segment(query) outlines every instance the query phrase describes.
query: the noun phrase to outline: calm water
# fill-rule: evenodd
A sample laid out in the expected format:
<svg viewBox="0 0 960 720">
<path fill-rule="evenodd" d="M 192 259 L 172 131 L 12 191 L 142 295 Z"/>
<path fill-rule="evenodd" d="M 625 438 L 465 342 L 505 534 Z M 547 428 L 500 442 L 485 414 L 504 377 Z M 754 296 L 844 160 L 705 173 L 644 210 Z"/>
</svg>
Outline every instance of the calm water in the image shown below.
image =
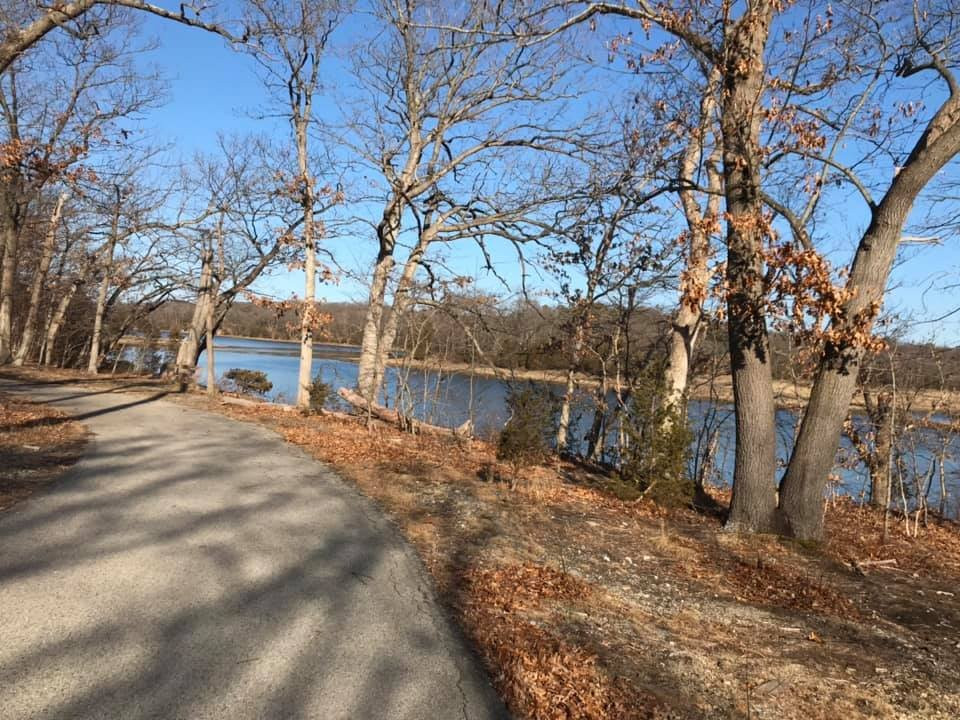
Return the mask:
<svg viewBox="0 0 960 720">
<path fill-rule="evenodd" d="M 387 370 L 385 402 L 392 407 L 397 403 L 398 389 L 403 388 L 403 408 L 423 421 L 453 427 L 471 419 L 479 436 L 491 435 L 502 427 L 507 418 L 506 399 L 509 386 L 502 380 L 459 373 L 442 375 L 433 371 L 402 370 L 392 367 Z M 299 344 L 265 340 L 218 338 L 216 342 L 216 360 L 218 377 L 233 367 L 265 372 L 274 387 L 267 397 L 276 402 L 293 402 L 296 392 L 299 358 Z M 689 414 L 694 431 L 707 426 L 717 429 L 716 481 L 724 483 L 732 477 L 734 420 L 731 406 L 695 401 L 690 403 Z M 317 343 L 315 347 L 313 377 L 318 375 L 335 390 L 342 388 L 356 385 L 358 348 Z M 931 431 L 918 430 L 909 442 L 917 450 L 908 457 L 908 465 L 920 474 L 926 473 L 941 443 L 939 435 Z M 956 512 L 960 483 L 960 436 L 948 437 L 948 454 L 945 466 L 952 511 Z M 858 496 L 865 490 L 867 474 L 861 465 L 837 469 L 838 492 Z M 780 409 L 777 413 L 779 459 L 784 466 L 788 458 L 796 422 L 794 412 Z M 589 398 L 585 394 L 574 406 L 574 435 L 582 439 L 593 419 Z M 939 467 L 934 475 L 930 503 L 935 507 L 939 501 Z M 205 353 L 201 357 L 198 372 L 201 383 L 206 380 Z M 541 382 L 544 392 L 563 393 L 560 386 Z M 850 451 L 849 443 L 844 439 L 843 448 Z"/>
</svg>

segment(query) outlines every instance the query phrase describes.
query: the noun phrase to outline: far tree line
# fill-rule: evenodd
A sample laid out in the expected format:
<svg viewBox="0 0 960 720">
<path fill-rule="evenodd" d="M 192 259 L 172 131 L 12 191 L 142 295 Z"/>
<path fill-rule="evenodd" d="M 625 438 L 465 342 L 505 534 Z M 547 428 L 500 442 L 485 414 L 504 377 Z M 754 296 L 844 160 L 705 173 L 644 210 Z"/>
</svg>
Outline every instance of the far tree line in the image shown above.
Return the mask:
<svg viewBox="0 0 960 720">
<path fill-rule="evenodd" d="M 415 308 L 402 325 L 395 350 L 418 360 L 446 363 L 462 373 L 465 366 L 486 367 L 487 363 L 505 371 L 566 371 L 568 335 L 573 309 L 517 298 L 491 297 L 483 306 L 452 297 L 443 307 Z M 895 375 L 904 391 L 960 391 L 960 348 L 913 342 L 894 335 L 884 338 L 888 348 L 869 357 L 860 384 L 873 389 L 889 387 Z M 219 334 L 233 337 L 296 341 L 300 336 L 295 322 L 271 308 L 241 300 L 230 306 L 219 328 Z M 366 307 L 363 303 L 321 302 L 318 307 L 329 318 L 318 341 L 359 347 Z M 630 332 L 637 343 L 637 351 L 657 363 L 666 360 L 671 315 L 655 307 L 641 308 Z M 176 300 L 167 302 L 134 327 L 136 333 L 155 339 L 183 336 L 195 311 L 194 303 Z M 814 379 L 809 364 L 798 360 L 792 336 L 782 333 L 771 333 L 771 360 L 775 379 L 808 384 Z M 720 321 L 707 328 L 693 363 L 692 374 L 702 378 L 714 371 L 726 372 L 726 328 Z M 594 355 L 580 364 L 579 371 L 597 377 L 602 368 Z M 462 331 L 465 322 L 472 326 L 470 337 Z"/>
</svg>

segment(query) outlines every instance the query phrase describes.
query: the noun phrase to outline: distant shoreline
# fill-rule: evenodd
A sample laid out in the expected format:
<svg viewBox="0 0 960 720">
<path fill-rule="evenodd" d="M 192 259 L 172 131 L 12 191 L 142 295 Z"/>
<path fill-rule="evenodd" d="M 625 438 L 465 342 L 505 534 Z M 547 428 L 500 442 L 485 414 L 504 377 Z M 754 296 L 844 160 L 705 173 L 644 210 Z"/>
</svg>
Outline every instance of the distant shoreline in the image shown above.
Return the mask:
<svg viewBox="0 0 960 720">
<path fill-rule="evenodd" d="M 394 357 L 387 360 L 390 366 L 432 371 L 503 380 L 518 379 L 564 386 L 568 377 L 566 371 L 513 369 L 431 359 L 426 360 L 411 358 Z M 727 373 L 715 378 L 712 385 L 707 378 L 695 377 L 690 380 L 690 398 L 697 400 L 712 400 L 726 404 L 733 404 L 732 378 Z M 950 418 L 960 416 L 960 393 L 949 391 L 942 393 L 923 391 L 917 397 L 912 410 L 919 412 L 930 412 L 935 410 Z M 798 383 L 782 380 L 774 380 L 774 392 L 777 409 L 795 410 L 804 407 L 809 398 L 811 386 L 805 383 Z M 575 373 L 575 383 L 580 388 L 595 389 L 600 383 L 600 378 L 582 373 Z M 257 340 L 269 342 L 299 345 L 299 341 L 244 336 L 220 335 L 223 339 Z M 360 350 L 361 346 L 353 344 L 328 342 L 319 342 L 314 344 Z M 859 393 L 851 402 L 851 409 L 860 412 L 866 411 Z"/>
<path fill-rule="evenodd" d="M 265 337 L 243 336 L 221 334 L 216 336 L 216 339 L 227 339 L 254 340 L 285 344 L 300 345 L 300 340 L 295 340 L 277 339 Z M 314 345 L 323 345 L 348 348 L 354 348 L 359 352 L 362 346 L 354 344 L 320 341 L 314 341 Z"/>
</svg>

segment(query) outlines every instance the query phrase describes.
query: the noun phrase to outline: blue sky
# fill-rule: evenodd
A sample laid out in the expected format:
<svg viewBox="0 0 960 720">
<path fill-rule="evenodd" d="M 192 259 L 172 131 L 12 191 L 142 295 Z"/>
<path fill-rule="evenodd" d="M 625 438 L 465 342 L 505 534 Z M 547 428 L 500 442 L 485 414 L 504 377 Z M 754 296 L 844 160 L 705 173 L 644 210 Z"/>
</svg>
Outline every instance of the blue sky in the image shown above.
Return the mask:
<svg viewBox="0 0 960 720">
<path fill-rule="evenodd" d="M 144 30 L 158 39 L 161 46 L 143 59 L 158 66 L 170 80 L 169 103 L 149 115 L 145 122 L 157 141 L 171 141 L 186 161 L 196 152 L 214 151 L 218 133 L 267 133 L 282 136 L 288 129 L 282 122 L 251 117 L 267 100 L 250 58 L 230 50 L 219 37 L 149 17 L 144 20 Z M 946 235 L 941 246 L 907 248 L 901 255 L 910 259 L 898 266 L 887 303 L 888 308 L 923 321 L 946 313 L 960 303 L 960 298 L 953 289 L 944 290 L 960 272 L 960 255 L 955 238 Z M 851 251 L 867 221 L 866 209 L 853 193 L 834 197 L 832 209 L 821 231 L 829 240 L 830 256 L 840 263 Z M 361 274 L 375 252 L 371 231 L 364 232 L 361 227 L 353 237 L 336 241 L 335 252 L 345 268 Z M 937 323 L 918 323 L 911 332 L 912 338 L 953 345 L 960 343 L 960 313 Z M 460 273 L 473 275 L 479 272 L 483 262 L 473 246 L 461 244 L 444 248 L 445 259 Z M 279 271 L 259 284 L 261 291 L 280 296 L 303 291 L 300 273 Z M 362 284 L 348 280 L 338 285 L 320 286 L 318 296 L 330 301 L 364 299 Z M 515 284 L 519 278 L 516 257 L 511 248 L 495 244 L 493 255 L 497 270 Z M 624 75 L 610 76 L 611 93 L 619 94 L 626 88 Z M 491 290 L 505 291 L 496 281 L 479 273 L 478 286 Z M 322 104 L 332 102 L 333 93 L 320 99 L 320 114 L 334 113 L 334 108 Z M 334 60 L 329 73 L 333 82 L 344 76 Z M 618 28 L 615 23 L 600 24 L 599 35 L 607 29 L 612 36 Z M 341 31 L 340 42 L 349 41 L 350 26 Z M 919 218 L 925 209 L 922 205 L 913 215 Z"/>
</svg>

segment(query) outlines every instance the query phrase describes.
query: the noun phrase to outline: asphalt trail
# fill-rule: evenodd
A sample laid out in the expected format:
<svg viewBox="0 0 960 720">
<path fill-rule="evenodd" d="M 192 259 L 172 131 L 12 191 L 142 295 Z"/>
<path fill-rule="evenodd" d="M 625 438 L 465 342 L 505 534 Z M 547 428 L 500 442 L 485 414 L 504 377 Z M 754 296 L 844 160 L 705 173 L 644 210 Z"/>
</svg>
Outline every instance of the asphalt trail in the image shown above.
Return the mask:
<svg viewBox="0 0 960 720">
<path fill-rule="evenodd" d="M 266 718 L 476 720 L 507 717 L 477 663 L 439 609 L 419 561 L 388 522 L 329 469 L 264 429 L 162 400 L 161 393 L 113 393 L 73 384 L 13 383 L 3 379 L 0 390 L 24 393 L 75 414 L 95 433 L 86 456 L 60 483 L 0 516 L 0 719 L 262 719 Z"/>
</svg>

